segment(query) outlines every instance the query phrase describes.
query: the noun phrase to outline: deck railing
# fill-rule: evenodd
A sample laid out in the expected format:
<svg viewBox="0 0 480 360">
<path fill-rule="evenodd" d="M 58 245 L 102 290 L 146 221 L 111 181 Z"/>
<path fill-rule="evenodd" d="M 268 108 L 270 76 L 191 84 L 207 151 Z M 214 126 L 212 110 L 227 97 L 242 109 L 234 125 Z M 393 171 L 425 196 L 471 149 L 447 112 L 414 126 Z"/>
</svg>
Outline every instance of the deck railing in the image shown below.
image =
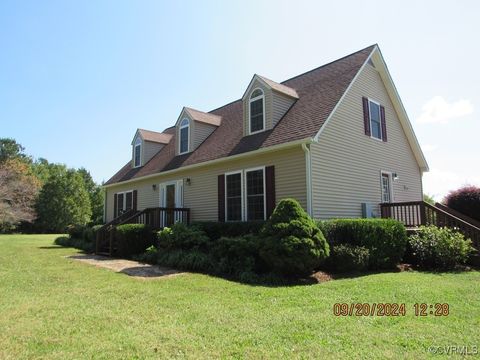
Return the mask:
<svg viewBox="0 0 480 360">
<path fill-rule="evenodd" d="M 380 204 L 382 218 L 392 218 L 402 222 L 408 228 L 415 228 L 422 225 L 434 225 L 440 227 L 447 227 L 455 229 L 464 234 L 468 238 L 472 240 L 474 247 L 480 250 L 480 228 L 452 214 L 452 213 L 422 201 L 415 202 L 385 203 Z"/>
</svg>

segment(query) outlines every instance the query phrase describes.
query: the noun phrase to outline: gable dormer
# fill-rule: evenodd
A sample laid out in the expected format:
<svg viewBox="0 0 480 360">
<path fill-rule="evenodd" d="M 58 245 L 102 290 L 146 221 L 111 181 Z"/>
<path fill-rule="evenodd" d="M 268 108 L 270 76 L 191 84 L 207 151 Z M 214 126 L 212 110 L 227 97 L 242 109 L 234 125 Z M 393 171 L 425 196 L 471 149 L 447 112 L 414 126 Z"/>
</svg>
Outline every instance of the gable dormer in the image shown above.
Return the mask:
<svg viewBox="0 0 480 360">
<path fill-rule="evenodd" d="M 162 133 L 141 129 L 137 129 L 134 137 L 132 143 L 132 167 L 135 168 L 143 166 L 145 164 L 169 142 L 172 136 L 171 134 Z"/>
<path fill-rule="evenodd" d="M 275 82 L 259 75 L 255 74 L 242 98 L 243 106 L 244 136 L 250 135 L 272 129 L 284 115 L 298 98 L 298 95 L 295 89 L 286 86 Z"/>
<path fill-rule="evenodd" d="M 176 155 L 182 155 L 193 151 L 221 124 L 221 117 L 213 114 L 199 111 L 188 107 L 184 107 L 176 123 L 176 142 L 175 147 Z"/>
</svg>

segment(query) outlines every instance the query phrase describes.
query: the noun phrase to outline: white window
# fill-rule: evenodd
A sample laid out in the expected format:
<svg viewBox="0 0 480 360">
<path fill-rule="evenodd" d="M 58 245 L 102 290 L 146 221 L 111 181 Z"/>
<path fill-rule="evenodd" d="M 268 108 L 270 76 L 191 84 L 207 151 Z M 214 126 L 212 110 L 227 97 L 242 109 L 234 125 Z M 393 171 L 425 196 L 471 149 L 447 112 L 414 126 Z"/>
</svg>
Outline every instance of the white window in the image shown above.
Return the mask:
<svg viewBox="0 0 480 360">
<path fill-rule="evenodd" d="M 249 133 L 251 134 L 265 130 L 265 118 L 264 114 L 265 106 L 265 98 L 264 93 L 261 89 L 257 88 L 252 93 L 249 100 Z"/>
<path fill-rule="evenodd" d="M 138 137 L 135 142 L 134 147 L 134 167 L 138 167 L 141 166 L 141 145 L 142 141 L 140 137 Z"/>
<path fill-rule="evenodd" d="M 382 172 L 381 175 L 381 181 L 382 199 L 382 203 L 391 203 L 393 198 L 392 193 L 391 179 L 391 175 L 390 173 Z"/>
<path fill-rule="evenodd" d="M 382 140 L 381 114 L 380 111 L 380 104 L 377 103 L 369 99 L 369 116 L 370 120 L 371 136 L 374 138 Z"/>
<path fill-rule="evenodd" d="M 190 124 L 189 119 L 185 118 L 181 121 L 179 129 L 179 154 L 183 154 L 189 152 L 189 146 L 190 128 Z"/>
<path fill-rule="evenodd" d="M 265 168 L 262 167 L 235 172 L 225 174 L 225 217 L 226 221 L 246 221 L 265 220 L 266 209 L 265 188 Z"/>
<path fill-rule="evenodd" d="M 117 201 L 116 216 L 119 216 L 133 208 L 133 190 L 128 190 L 130 191 L 126 191 L 117 193 Z"/>
</svg>

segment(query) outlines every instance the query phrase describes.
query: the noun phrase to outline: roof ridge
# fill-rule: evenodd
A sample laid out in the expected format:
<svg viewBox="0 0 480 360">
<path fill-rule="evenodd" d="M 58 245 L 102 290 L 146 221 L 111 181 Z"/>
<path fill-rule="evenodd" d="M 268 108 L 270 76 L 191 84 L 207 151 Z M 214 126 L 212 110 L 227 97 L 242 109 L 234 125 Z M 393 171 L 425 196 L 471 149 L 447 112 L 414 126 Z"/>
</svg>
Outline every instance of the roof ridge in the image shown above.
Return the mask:
<svg viewBox="0 0 480 360">
<path fill-rule="evenodd" d="M 349 57 L 357 54 L 370 48 L 373 50 L 374 47 L 378 46 L 378 44 L 374 44 L 366 47 L 362 49 L 349 54 L 340 58 L 319 66 L 313 69 L 307 71 L 298 75 L 292 77 L 288 79 L 281 82 L 280 84 L 285 85 L 285 83 L 294 79 L 325 67 L 337 62 L 345 59 Z"/>
</svg>

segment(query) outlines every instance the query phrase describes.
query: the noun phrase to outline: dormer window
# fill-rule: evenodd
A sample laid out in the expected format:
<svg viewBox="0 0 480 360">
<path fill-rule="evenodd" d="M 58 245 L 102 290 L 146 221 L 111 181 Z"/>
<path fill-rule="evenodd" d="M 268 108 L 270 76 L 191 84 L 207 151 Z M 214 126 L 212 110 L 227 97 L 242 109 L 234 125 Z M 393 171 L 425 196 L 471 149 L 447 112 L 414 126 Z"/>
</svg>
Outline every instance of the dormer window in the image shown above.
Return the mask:
<svg viewBox="0 0 480 360">
<path fill-rule="evenodd" d="M 256 88 L 252 93 L 250 97 L 249 104 L 249 133 L 251 134 L 265 130 L 265 117 L 264 113 L 265 105 L 264 107 L 265 102 L 265 98 L 263 90 Z"/>
<path fill-rule="evenodd" d="M 180 140 L 179 143 L 179 154 L 183 154 L 188 152 L 189 150 L 189 144 L 190 128 L 190 124 L 189 119 L 185 118 L 180 122 L 179 135 Z"/>
<path fill-rule="evenodd" d="M 140 137 L 138 137 L 134 145 L 134 167 L 140 167 L 141 165 L 141 147 L 142 141 Z"/>
</svg>

